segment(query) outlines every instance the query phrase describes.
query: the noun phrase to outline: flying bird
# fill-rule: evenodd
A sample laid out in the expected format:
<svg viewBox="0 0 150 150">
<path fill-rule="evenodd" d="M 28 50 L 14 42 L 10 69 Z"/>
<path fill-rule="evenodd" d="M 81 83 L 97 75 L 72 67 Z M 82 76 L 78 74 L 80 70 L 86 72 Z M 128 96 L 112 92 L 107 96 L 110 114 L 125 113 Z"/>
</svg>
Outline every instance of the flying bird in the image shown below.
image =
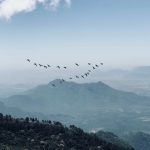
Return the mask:
<svg viewBox="0 0 150 150">
<path fill-rule="evenodd" d="M 40 67 L 44 66 L 40 64 L 39 64 Z"/>
<path fill-rule="evenodd" d="M 94 66 L 99 67 L 97 64 Z"/>
<path fill-rule="evenodd" d="M 89 73 L 88 71 L 86 74 L 85 72 L 86 78 L 89 74 Z"/>
<path fill-rule="evenodd" d="M 91 70 L 88 70 L 88 72 L 91 72 Z"/>
<path fill-rule="evenodd" d="M 48 64 L 47 65 L 48 67 L 52 67 Z"/>
<path fill-rule="evenodd" d="M 72 80 L 74 78 L 71 77 L 68 79 Z"/>
<path fill-rule="evenodd" d="M 77 66 L 79 66 L 79 64 L 77 63 L 74 64 Z"/>
<path fill-rule="evenodd" d="M 78 78 L 80 77 L 76 75 L 76 78 Z"/>
<path fill-rule="evenodd" d="M 64 67 L 64 69 L 67 69 L 67 67 Z"/>
<path fill-rule="evenodd" d="M 37 63 L 35 63 L 34 64 L 37 68 Z"/>
<path fill-rule="evenodd" d="M 102 65 L 103 65 L 103 63 L 99 63 Z"/>
<path fill-rule="evenodd" d="M 57 66 L 58 69 L 60 69 L 60 66 Z"/>
<path fill-rule="evenodd" d="M 64 81 L 66 80 L 62 79 L 63 82 L 66 82 Z"/>
<path fill-rule="evenodd" d="M 86 78 L 88 75 L 86 72 L 85 74 Z"/>
<path fill-rule="evenodd" d="M 97 68 L 93 67 L 93 70 Z"/>
<path fill-rule="evenodd" d="M 27 59 L 28 62 L 30 62 L 30 59 Z"/>
<path fill-rule="evenodd" d="M 47 69 L 47 66 L 45 66 L 43 67 Z"/>
<path fill-rule="evenodd" d="M 85 78 L 83 77 L 85 76 L 81 75 L 82 78 Z"/>
<path fill-rule="evenodd" d="M 91 63 L 88 63 L 88 65 L 91 65 Z"/>
</svg>

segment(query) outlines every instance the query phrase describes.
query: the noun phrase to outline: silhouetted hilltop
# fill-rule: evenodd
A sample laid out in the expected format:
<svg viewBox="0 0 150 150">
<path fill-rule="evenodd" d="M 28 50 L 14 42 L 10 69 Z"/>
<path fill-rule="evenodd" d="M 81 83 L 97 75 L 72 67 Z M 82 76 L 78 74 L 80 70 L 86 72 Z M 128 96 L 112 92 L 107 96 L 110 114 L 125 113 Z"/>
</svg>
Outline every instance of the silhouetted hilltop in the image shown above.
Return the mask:
<svg viewBox="0 0 150 150">
<path fill-rule="evenodd" d="M 5 149 L 20 150 L 26 149 L 35 150 L 67 150 L 135 150 L 132 148 L 119 147 L 115 144 L 113 144 L 99 138 L 94 134 L 90 134 L 86 133 L 82 130 L 72 125 L 69 128 L 64 126 L 59 122 L 53 122 L 45 120 L 44 119 L 41 123 L 35 118 L 25 118 L 17 119 L 13 118 L 9 115 L 3 116 L 3 114 L 0 114 L 0 149 L 7 150 Z"/>
</svg>

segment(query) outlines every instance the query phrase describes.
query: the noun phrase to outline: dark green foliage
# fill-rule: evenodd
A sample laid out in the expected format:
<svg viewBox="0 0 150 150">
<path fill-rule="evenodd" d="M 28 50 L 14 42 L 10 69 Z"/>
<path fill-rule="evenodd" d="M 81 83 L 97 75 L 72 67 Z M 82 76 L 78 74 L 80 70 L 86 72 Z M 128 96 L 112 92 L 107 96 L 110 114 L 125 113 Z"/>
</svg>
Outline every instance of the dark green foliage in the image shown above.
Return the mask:
<svg viewBox="0 0 150 150">
<path fill-rule="evenodd" d="M 46 120 L 44 120 L 41 122 L 34 118 L 30 118 L 26 117 L 25 119 L 21 118 L 22 119 L 15 119 L 13 118 L 9 115 L 4 116 L 0 113 L 0 150 L 4 150 L 8 149 L 13 150 L 22 150 L 26 148 L 26 149 L 35 150 L 84 150 L 134 150 L 131 148 L 119 148 L 116 144 L 110 143 L 106 141 L 99 138 L 94 134 L 85 133 L 83 130 L 72 125 L 68 127 L 63 126 L 60 122 L 53 122 Z"/>
</svg>

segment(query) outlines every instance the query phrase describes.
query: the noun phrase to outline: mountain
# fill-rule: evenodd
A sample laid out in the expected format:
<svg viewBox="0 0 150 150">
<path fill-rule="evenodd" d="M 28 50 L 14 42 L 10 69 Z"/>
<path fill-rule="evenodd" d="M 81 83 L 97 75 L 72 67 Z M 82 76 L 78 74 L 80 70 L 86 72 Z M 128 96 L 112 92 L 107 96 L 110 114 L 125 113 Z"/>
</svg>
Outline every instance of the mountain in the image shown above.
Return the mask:
<svg viewBox="0 0 150 150">
<path fill-rule="evenodd" d="M 150 107 L 150 97 L 139 96 L 133 93 L 120 91 L 112 88 L 102 82 L 78 84 L 73 82 L 65 82 L 62 84 L 60 84 L 60 80 L 54 80 L 46 85 L 42 85 L 35 88 L 31 90 L 25 92 L 19 95 L 15 95 L 2 100 L 7 106 L 20 108 L 22 110 L 28 112 L 36 112 L 41 113 L 46 115 L 53 114 L 69 115 L 75 118 L 76 124 L 83 128 L 87 130 L 94 130 L 96 131 L 100 129 L 105 129 L 119 134 L 123 132 L 135 130 L 146 130 L 150 131 L 149 122 L 145 122 L 142 118 L 146 116 L 150 113 L 149 107 Z M 56 87 L 53 87 L 52 84 L 56 84 Z"/>
<path fill-rule="evenodd" d="M 141 67 L 137 67 L 130 69 L 126 70 L 120 69 L 114 69 L 106 71 L 103 71 L 99 72 L 97 77 L 96 78 L 103 81 L 107 84 L 110 85 L 115 88 L 118 89 L 125 91 L 128 91 L 136 93 L 139 95 L 148 96 L 150 96 L 150 81 L 149 77 L 150 73 L 150 66 L 139 66 Z"/>
<path fill-rule="evenodd" d="M 67 128 L 59 122 L 52 122 L 49 120 L 45 120 L 41 122 L 34 118 L 24 118 L 18 119 L 13 118 L 9 115 L 3 116 L 3 114 L 0 114 L 0 149 L 6 150 L 8 149 L 25 150 L 23 149 L 38 150 L 56 150 L 56 149 L 60 150 L 64 149 L 65 150 L 135 150 L 131 147 L 126 148 L 128 147 L 121 146 L 121 147 L 116 144 L 110 143 L 109 141 L 99 138 L 94 134 L 85 133 L 84 131 L 79 128 L 78 128 L 73 125 Z"/>
<path fill-rule="evenodd" d="M 124 139 L 121 139 L 116 135 L 113 133 L 104 131 L 100 130 L 102 131 L 98 131 L 96 134 L 99 138 L 104 140 L 108 142 L 109 143 L 111 143 L 117 145 L 119 147 L 120 147 L 121 150 L 121 147 L 124 147 L 128 149 L 131 149 L 131 146 L 126 142 L 122 140 Z"/>
<path fill-rule="evenodd" d="M 126 141 L 130 144 L 136 149 L 134 150 L 150 150 L 150 134 L 142 132 L 131 132 L 127 134 L 123 137 L 125 141 Z"/>
<path fill-rule="evenodd" d="M 3 102 L 0 102 L 0 113 L 7 114 L 12 114 L 14 116 L 24 116 L 24 112 L 20 109 L 15 107 L 9 107 L 5 106 Z"/>
<path fill-rule="evenodd" d="M 67 124 L 65 125 L 70 125 L 71 123 L 75 123 L 74 118 L 68 115 L 54 114 L 47 115 L 40 113 L 30 112 L 22 111 L 21 109 L 14 107 L 10 107 L 6 106 L 3 102 L 0 102 L 0 113 L 3 113 L 5 115 L 10 114 L 14 117 L 25 117 L 27 116 L 37 118 L 41 120 L 47 120 L 49 119 L 53 121 L 57 120 L 58 121 L 62 121 L 60 122 Z"/>
<path fill-rule="evenodd" d="M 127 76 L 128 78 L 131 77 L 129 78 L 143 79 L 149 79 L 150 70 L 150 66 L 142 66 L 135 68 L 131 71 L 130 71 Z"/>
<path fill-rule="evenodd" d="M 139 110 L 144 111 L 142 106 L 140 105 L 150 106 L 150 98 L 148 97 L 143 97 L 129 92 L 125 92 L 117 90 L 114 89 L 101 82 L 85 84 L 79 84 L 71 82 L 64 82 L 63 84 L 59 84 L 60 80 L 55 80 L 46 85 L 39 86 L 33 89 L 28 91 L 21 95 L 15 95 L 8 98 L 3 101 L 9 106 L 18 107 L 26 111 L 40 112 L 48 114 L 54 113 L 67 114 L 69 113 L 75 115 L 85 113 L 92 111 L 99 111 L 99 109 L 106 109 L 107 111 L 111 110 L 111 111 L 120 109 L 128 111 L 133 111 Z M 56 84 L 56 87 L 52 87 L 51 84 Z"/>
<path fill-rule="evenodd" d="M 148 79 L 149 81 L 150 67 L 150 66 L 138 66 L 140 67 L 136 67 L 131 69 L 113 69 L 106 71 L 102 71 L 104 72 L 100 71 L 98 72 L 99 78 L 103 80 L 104 79 L 111 80 L 109 79 L 114 80 L 132 80 L 130 79 L 137 80 L 144 80 Z"/>
<path fill-rule="evenodd" d="M 27 84 L 28 85 L 24 84 L 11 84 L 13 85 L 9 84 L 8 85 L 6 84 L 0 84 L 0 97 L 8 97 L 18 93 L 20 93 L 27 90 L 28 89 L 33 88 L 33 85 Z"/>
<path fill-rule="evenodd" d="M 96 134 L 99 138 L 104 140 L 110 143 L 112 143 L 116 145 L 121 148 L 122 147 L 131 148 L 131 146 L 134 147 L 135 150 L 150 150 L 150 134 L 142 132 L 133 132 L 127 133 L 123 136 L 122 137 L 122 138 L 119 137 L 113 133 L 104 131 L 98 131 Z"/>
</svg>

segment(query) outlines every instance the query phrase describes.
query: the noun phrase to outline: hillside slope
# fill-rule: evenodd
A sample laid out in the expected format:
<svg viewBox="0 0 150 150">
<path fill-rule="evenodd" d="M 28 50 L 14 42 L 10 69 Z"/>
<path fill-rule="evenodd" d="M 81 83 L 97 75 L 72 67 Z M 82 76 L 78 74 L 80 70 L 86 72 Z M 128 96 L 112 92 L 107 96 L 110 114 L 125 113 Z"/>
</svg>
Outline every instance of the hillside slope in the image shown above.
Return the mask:
<svg viewBox="0 0 150 150">
<path fill-rule="evenodd" d="M 134 133 L 136 132 L 132 132 L 128 134 L 124 137 L 124 141 L 125 140 L 129 143 L 137 150 L 150 150 L 150 134 L 142 132 L 138 132 Z"/>
<path fill-rule="evenodd" d="M 113 144 L 99 138 L 94 134 L 89 134 L 84 132 L 79 128 L 78 128 L 73 125 L 68 128 L 62 125 L 61 123 L 57 122 L 46 121 L 40 122 L 36 119 L 35 118 L 15 119 L 8 115 L 4 116 L 0 113 L 0 149 L 4 149 L 4 150 L 9 148 L 13 150 L 13 149 L 24 150 L 22 149 L 39 150 L 56 150 L 56 149 L 60 150 L 64 149 L 65 150 L 134 150 L 132 147 L 128 148 L 122 146 L 122 147 L 118 146 L 117 144 Z"/>
<path fill-rule="evenodd" d="M 102 82 L 92 83 L 79 84 L 72 82 L 65 82 L 62 84 L 60 84 L 60 80 L 54 80 L 46 85 L 42 85 L 35 88 L 31 90 L 25 92 L 19 95 L 15 95 L 3 100 L 3 101 L 7 107 L 16 107 L 20 109 L 25 112 L 38 113 L 46 115 L 57 115 L 59 114 L 65 116 L 69 116 L 74 119 L 70 122 L 79 126 L 85 130 L 90 131 L 92 130 L 97 131 L 101 129 L 105 129 L 105 130 L 113 132 L 120 135 L 125 132 L 138 131 L 150 131 L 149 122 L 145 122 L 142 118 L 149 115 L 150 111 L 150 97 L 139 96 L 133 93 L 120 91 L 112 88 Z M 53 87 L 52 84 L 56 84 L 56 87 Z M 66 121 L 68 124 L 70 120 Z"/>
<path fill-rule="evenodd" d="M 5 104 L 9 105 L 7 106 L 17 107 L 25 111 L 31 112 L 41 112 L 47 114 L 53 114 L 55 113 L 76 115 L 80 114 L 86 114 L 90 112 L 97 112 L 102 110 L 113 111 L 120 111 L 118 110 L 130 112 L 143 111 L 149 110 L 150 103 L 150 99 L 149 97 L 139 96 L 135 94 L 127 92 L 116 90 L 112 88 L 101 82 L 95 83 L 83 84 L 79 84 L 71 82 L 64 82 L 63 84 L 59 84 L 60 80 L 55 80 L 46 85 L 39 86 L 20 95 L 15 95 L 8 98 L 4 100 Z M 51 84 L 55 84 L 56 86 L 57 87 L 52 87 Z"/>
</svg>

